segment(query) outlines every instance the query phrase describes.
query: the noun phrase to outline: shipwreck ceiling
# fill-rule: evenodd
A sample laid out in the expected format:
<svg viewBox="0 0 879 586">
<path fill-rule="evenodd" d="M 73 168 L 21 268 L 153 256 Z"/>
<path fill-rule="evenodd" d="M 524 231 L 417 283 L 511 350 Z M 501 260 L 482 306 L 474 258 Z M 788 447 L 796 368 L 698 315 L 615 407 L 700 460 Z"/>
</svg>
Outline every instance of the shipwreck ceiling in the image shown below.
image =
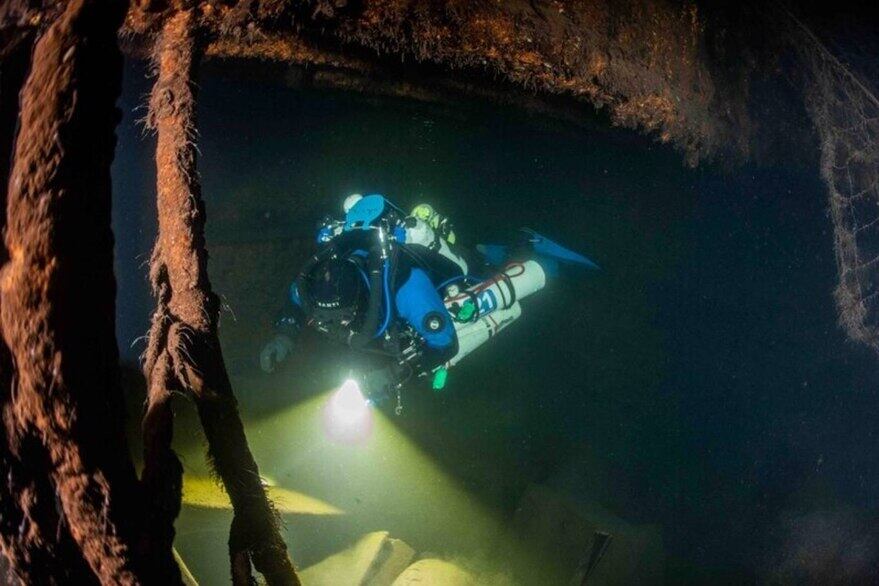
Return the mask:
<svg viewBox="0 0 879 586">
<path fill-rule="evenodd" d="M 523 96 L 556 96 L 606 109 L 614 123 L 646 131 L 682 150 L 691 164 L 719 152 L 747 155 L 749 134 L 743 91 L 725 77 L 716 75 L 712 62 L 708 19 L 694 3 L 659 0 L 594 0 L 587 2 L 567 0 L 462 1 L 382 0 L 299 2 L 288 0 L 206 1 L 194 3 L 208 57 L 248 57 L 306 65 L 316 72 L 332 71 L 340 85 L 355 79 L 382 78 L 403 69 L 420 68 L 445 74 L 462 89 L 493 93 L 495 97 L 517 88 Z M 161 0 L 133 3 L 121 35 L 129 52 L 148 51 L 159 24 L 173 8 Z M 397 84 L 396 93 L 425 91 L 422 85 Z"/>
</svg>

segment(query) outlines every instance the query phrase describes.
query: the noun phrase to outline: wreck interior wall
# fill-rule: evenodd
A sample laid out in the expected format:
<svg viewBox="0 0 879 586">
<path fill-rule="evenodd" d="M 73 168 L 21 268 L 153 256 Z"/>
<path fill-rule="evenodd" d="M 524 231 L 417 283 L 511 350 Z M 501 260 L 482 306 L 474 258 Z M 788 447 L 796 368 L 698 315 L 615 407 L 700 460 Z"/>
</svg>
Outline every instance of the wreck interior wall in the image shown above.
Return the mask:
<svg viewBox="0 0 879 586">
<path fill-rule="evenodd" d="M 465 104 L 456 112 L 407 101 L 322 91 L 302 91 L 213 74 L 202 80 L 201 142 L 211 275 L 230 309 L 221 316 L 221 337 L 248 424 L 258 430 L 261 420 L 331 386 L 338 375 L 338 353 L 308 336 L 289 370 L 302 384 L 257 374 L 254 357 L 282 294 L 284 278 L 308 251 L 312 223 L 348 190 L 363 188 L 397 194 L 406 203 L 420 191 L 449 209 L 464 235 L 501 236 L 499 225 L 532 224 L 596 255 L 606 271 L 586 284 L 568 283 L 531 307 L 521 328 L 454 373 L 452 391 L 442 399 L 412 392 L 406 418 L 393 422 L 485 504 L 509 512 L 527 482 L 552 483 L 585 498 L 598 500 L 628 519 L 662 524 L 672 575 L 705 578 L 753 576 L 774 542 L 780 516 L 822 502 L 875 508 L 867 489 L 845 472 L 856 467 L 871 479 L 879 470 L 871 455 L 857 448 L 869 439 L 875 410 L 866 395 L 853 393 L 876 373 L 871 357 L 846 343 L 836 326 L 830 294 L 835 274 L 820 182 L 809 164 L 744 169 L 727 175 L 713 166 L 696 172 L 683 168 L 677 154 L 631 132 L 606 129 L 587 132 L 490 105 Z M 359 511 L 347 530 L 390 528 L 418 545 L 435 546 L 381 499 Z M 296 531 L 320 533 L 321 520 L 294 519 L 287 535 L 298 561 L 310 563 L 333 551 L 333 539 L 308 539 Z M 296 464 L 294 488 L 334 501 L 352 498 L 341 477 L 335 489 L 309 460 Z M 257 430 L 252 441 L 265 475 L 282 478 L 290 466 Z M 199 535 L 198 548 L 188 541 L 193 571 L 211 572 L 210 537 Z M 567 324 L 575 326 L 570 351 L 534 348 L 532 339 L 552 339 Z M 120 299 L 137 299 L 137 261 L 118 264 L 130 277 L 120 281 Z M 139 104 L 141 69 L 129 67 L 126 111 Z M 180 522 L 210 527 L 211 515 L 185 508 Z M 123 205 L 116 215 L 118 235 L 134 220 Z M 120 153 L 141 147 L 125 142 L 137 134 L 124 131 Z M 121 188 L 118 197 L 137 208 L 138 197 Z M 149 218 L 142 227 L 142 251 L 150 245 Z M 843 420 L 850 432 L 843 437 L 833 430 Z M 557 308 L 579 307 L 572 319 Z"/>
</svg>

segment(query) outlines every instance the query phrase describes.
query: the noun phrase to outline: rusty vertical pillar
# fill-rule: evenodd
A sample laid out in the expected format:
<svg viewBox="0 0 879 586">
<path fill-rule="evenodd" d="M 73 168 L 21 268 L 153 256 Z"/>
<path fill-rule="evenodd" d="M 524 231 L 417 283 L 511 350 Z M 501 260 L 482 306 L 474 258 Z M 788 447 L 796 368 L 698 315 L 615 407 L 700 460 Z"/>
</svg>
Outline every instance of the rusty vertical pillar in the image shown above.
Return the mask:
<svg viewBox="0 0 879 586">
<path fill-rule="evenodd" d="M 38 470 L 34 457 L 44 453 L 44 448 L 32 440 L 24 442 L 14 423 L 14 365 L 11 353 L 4 340 L 0 340 L 0 407 L 3 413 L 0 426 L 0 549 L 7 559 L 6 568 L 15 575 L 0 576 L 0 580 L 19 580 L 9 584 L 47 583 L 51 578 L 85 583 L 94 582 L 95 578 L 75 544 L 64 519 L 56 513 L 54 489 L 45 470 Z M 19 97 L 29 69 L 34 35 L 19 35 L 12 45 L 5 47 L 0 67 L 0 182 L 0 230 L 5 229 L 8 185 L 19 114 Z M 9 259 L 4 243 L 0 243 L 0 265 Z"/>
<path fill-rule="evenodd" d="M 170 395 L 175 391 L 187 393 L 194 399 L 207 440 L 209 457 L 232 502 L 234 514 L 229 541 L 233 580 L 238 585 L 251 583 L 251 563 L 271 585 L 291 585 L 299 583 L 254 460 L 248 446 L 238 408 L 224 364 L 217 331 L 219 304 L 208 279 L 204 229 L 205 214 L 196 162 L 194 73 L 199 57 L 194 11 L 182 10 L 167 17 L 153 50 L 157 76 L 150 100 L 149 125 L 157 131 L 157 198 L 159 233 L 152 257 L 150 278 L 158 306 L 153 317 L 145 363 L 149 392 L 149 405 L 145 425 L 147 467 L 144 479 L 148 484 L 152 467 L 173 466 L 176 458 L 170 451 Z"/>
<path fill-rule="evenodd" d="M 19 521 L 16 532 L 2 526 L 3 546 L 16 573 L 30 583 L 104 583 L 131 584 L 140 582 L 138 558 L 132 545 L 139 536 L 138 486 L 123 429 L 123 411 L 115 336 L 115 283 L 113 273 L 113 239 L 110 226 L 111 168 L 119 113 L 115 106 L 121 87 L 122 60 L 115 37 L 128 3 L 111 0 L 71 0 L 35 44 L 28 80 L 21 93 L 20 125 L 7 196 L 5 246 L 7 257 L 0 276 L 0 331 L 14 369 L 14 392 L 2 394 L 2 425 L 7 459 L 3 463 L 3 523 Z"/>
</svg>

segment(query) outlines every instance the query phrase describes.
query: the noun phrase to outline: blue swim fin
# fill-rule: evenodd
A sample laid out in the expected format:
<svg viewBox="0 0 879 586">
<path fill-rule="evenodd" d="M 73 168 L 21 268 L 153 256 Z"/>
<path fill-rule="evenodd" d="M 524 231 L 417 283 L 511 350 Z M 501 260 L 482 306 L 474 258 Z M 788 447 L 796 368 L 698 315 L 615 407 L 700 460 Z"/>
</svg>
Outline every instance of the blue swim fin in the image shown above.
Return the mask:
<svg viewBox="0 0 879 586">
<path fill-rule="evenodd" d="M 563 246 L 555 242 L 528 228 L 519 229 L 528 236 L 528 241 L 537 255 L 545 257 L 561 264 L 574 265 L 589 269 L 596 270 L 601 269 L 598 265 L 590 259 Z"/>
<path fill-rule="evenodd" d="M 476 249 L 486 260 L 491 265 L 497 267 L 503 266 L 509 258 L 509 247 L 505 245 L 489 244 L 477 244 Z"/>
</svg>

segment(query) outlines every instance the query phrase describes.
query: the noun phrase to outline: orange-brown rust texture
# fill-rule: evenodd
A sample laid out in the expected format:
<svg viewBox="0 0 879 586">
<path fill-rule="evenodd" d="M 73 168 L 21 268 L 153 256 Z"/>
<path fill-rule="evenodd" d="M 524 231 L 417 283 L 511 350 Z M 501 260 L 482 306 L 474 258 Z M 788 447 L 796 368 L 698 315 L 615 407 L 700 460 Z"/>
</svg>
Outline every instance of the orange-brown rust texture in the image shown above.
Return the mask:
<svg viewBox="0 0 879 586">
<path fill-rule="evenodd" d="M 158 307 L 153 317 L 145 365 L 150 397 L 145 427 L 148 460 L 170 458 L 170 394 L 175 391 L 189 394 L 195 401 L 208 444 L 208 454 L 229 495 L 234 513 L 229 542 L 234 584 L 251 584 L 251 563 L 270 585 L 299 585 L 298 580 L 249 447 L 225 367 L 217 333 L 219 304 L 208 279 L 204 234 L 205 212 L 196 166 L 194 73 L 200 51 L 196 38 L 197 22 L 194 11 L 182 11 L 171 14 L 162 27 L 153 50 L 157 77 L 150 100 L 149 125 L 157 131 L 157 197 L 159 232 L 151 263 L 151 280 Z M 173 522 L 173 515 L 164 522 Z"/>
<path fill-rule="evenodd" d="M 114 106 L 120 90 L 122 62 L 115 37 L 127 4 L 105 0 L 71 0 L 35 45 L 30 74 L 22 91 L 19 133 L 9 185 L 5 242 L 8 258 L 0 275 L 0 327 L 15 370 L 12 392 L 2 392 L 4 448 L 8 450 L 3 465 L 4 496 L 2 510 L 21 520 L 16 532 L 3 531 L 3 547 L 14 570 L 26 583 L 140 583 L 138 557 L 132 546 L 139 532 L 137 508 L 138 486 L 124 433 L 115 336 L 115 289 L 110 222 L 111 168 L 119 112 Z"/>
<path fill-rule="evenodd" d="M 180 286 L 181 294 L 174 299 L 170 296 L 171 284 L 168 280 L 168 271 L 163 259 L 161 263 L 154 262 L 153 269 L 162 266 L 162 275 L 152 274 L 152 280 L 159 302 L 159 309 L 153 316 L 150 340 L 145 362 L 145 373 L 149 384 L 147 406 L 142 425 L 144 445 L 144 465 L 142 476 L 145 506 L 148 511 L 146 521 L 147 531 L 151 538 L 150 549 L 147 553 L 158 577 L 162 575 L 164 581 L 181 582 L 178 565 L 162 553 L 171 551 L 175 534 L 174 522 L 180 511 L 183 469 L 178 457 L 171 447 L 173 432 L 172 390 L 184 390 L 175 384 L 172 354 L 163 350 L 170 334 L 176 337 L 178 325 L 172 323 L 167 313 L 170 309 L 165 303 L 173 300 L 177 311 L 187 295 L 187 290 L 199 285 L 198 281 Z M 158 64 L 159 71 L 169 71 L 181 66 L 188 73 L 188 63 L 167 63 L 176 56 L 191 54 L 191 35 L 182 35 L 182 42 L 190 42 L 186 50 L 169 50 L 165 47 L 176 40 L 169 33 L 163 33 L 158 39 L 160 50 L 156 52 L 167 62 Z M 159 137 L 160 152 L 164 158 L 158 161 L 160 169 L 177 168 L 167 157 L 188 156 L 190 164 L 194 166 L 194 153 L 188 140 L 184 137 L 184 147 L 176 150 L 167 146 L 168 141 L 177 138 L 164 131 Z M 185 123 L 192 117 L 193 98 L 174 95 L 171 88 L 166 87 L 160 92 L 158 83 L 153 100 L 162 99 L 165 103 L 152 105 L 155 113 L 159 107 L 173 107 L 176 99 Z M 168 242 L 168 221 L 183 221 L 184 207 L 176 213 L 159 213 L 160 223 L 164 224 L 154 251 L 154 260 L 166 248 L 173 248 L 173 241 Z M 160 205 L 172 205 L 168 200 L 175 196 L 177 205 L 180 193 L 188 193 L 188 183 L 174 185 L 174 190 L 169 196 L 168 189 L 159 188 Z M 177 29 L 182 24 L 187 25 L 183 14 L 168 22 L 167 30 L 181 36 Z M 174 271 L 175 277 L 192 269 L 188 266 Z M 192 247 L 191 234 L 185 234 L 186 245 Z M 170 262 L 181 259 L 178 255 L 171 257 Z M 189 131 L 186 127 L 180 129 L 184 134 Z M 172 324 L 175 330 L 170 332 Z"/>
<path fill-rule="evenodd" d="M 666 0 L 454 0 L 446 2 L 426 2 L 419 0 L 364 0 L 357 2 L 325 0 L 242 0 L 223 2 L 204 0 L 193 5 L 197 20 L 208 36 L 210 55 L 258 57 L 304 63 L 328 64 L 363 71 L 403 62 L 439 64 L 451 77 L 467 75 L 508 82 L 541 95 L 560 95 L 608 109 L 615 123 L 647 131 L 683 150 L 690 164 L 719 153 L 746 156 L 751 135 L 743 97 L 719 85 L 708 64 L 704 20 L 694 2 Z M 154 13 L 134 7 L 126 20 L 126 29 L 135 39 L 153 29 Z"/>
<path fill-rule="evenodd" d="M 654 0 L 629 0 L 474 2 L 425 3 L 412 0 L 366 0 L 359 14 L 340 13 L 337 34 L 348 43 L 360 43 L 374 50 L 412 56 L 415 60 L 436 62 L 455 68 L 484 71 L 540 93 L 568 95 L 609 109 L 615 122 L 655 133 L 662 141 L 678 145 L 693 163 L 719 150 L 722 144 L 731 142 L 739 149 L 746 148 L 739 138 L 734 139 L 725 101 L 718 96 L 702 50 L 703 27 L 694 4 Z"/>
</svg>

